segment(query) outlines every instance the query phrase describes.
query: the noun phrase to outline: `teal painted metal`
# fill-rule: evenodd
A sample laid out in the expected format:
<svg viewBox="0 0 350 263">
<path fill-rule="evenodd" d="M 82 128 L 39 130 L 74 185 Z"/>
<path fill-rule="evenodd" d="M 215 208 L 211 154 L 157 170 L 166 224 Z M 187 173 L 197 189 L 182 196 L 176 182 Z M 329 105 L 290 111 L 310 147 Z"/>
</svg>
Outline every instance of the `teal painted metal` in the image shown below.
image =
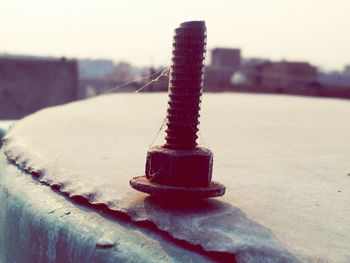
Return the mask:
<svg viewBox="0 0 350 263">
<path fill-rule="evenodd" d="M 0 121 L 0 148 L 2 145 L 2 139 L 5 135 L 6 131 L 12 122 L 13 121 Z"/>
</svg>

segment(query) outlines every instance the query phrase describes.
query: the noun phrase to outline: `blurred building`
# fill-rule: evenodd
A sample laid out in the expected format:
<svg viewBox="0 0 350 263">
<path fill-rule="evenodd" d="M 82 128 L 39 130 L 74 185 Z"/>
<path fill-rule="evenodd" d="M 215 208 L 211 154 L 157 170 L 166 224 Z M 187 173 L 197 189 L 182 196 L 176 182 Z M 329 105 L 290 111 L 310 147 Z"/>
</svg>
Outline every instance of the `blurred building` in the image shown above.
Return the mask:
<svg viewBox="0 0 350 263">
<path fill-rule="evenodd" d="M 95 96 L 104 93 L 127 92 L 131 92 L 136 90 L 140 88 L 142 84 L 137 81 L 141 76 L 142 70 L 134 67 L 130 64 L 126 62 L 120 62 L 116 64 L 112 63 L 112 67 L 108 71 L 104 71 L 103 75 L 95 76 L 97 75 L 86 75 L 81 77 L 79 83 L 79 97 L 83 99 L 86 98 Z M 97 63 L 95 66 L 98 67 Z"/>
<path fill-rule="evenodd" d="M 350 77 L 350 65 L 346 65 L 344 68 L 344 73 L 345 75 L 349 75 Z"/>
<path fill-rule="evenodd" d="M 69 102 L 78 99 L 78 70 L 76 61 L 64 59 L 30 59 L 16 58 L 0 57 L 0 119 L 17 119 L 43 108 Z"/>
<path fill-rule="evenodd" d="M 135 75 L 133 73 L 131 64 L 130 64 L 126 62 L 120 62 L 114 66 L 112 71 L 108 74 L 105 77 L 106 80 L 124 82 L 129 82 L 135 79 Z"/>
<path fill-rule="evenodd" d="M 231 85 L 231 79 L 234 73 L 240 68 L 241 62 L 241 53 L 240 49 L 230 48 L 216 48 L 211 51 L 211 63 L 205 70 L 205 76 L 204 80 L 206 89 L 213 91 L 227 90 Z"/>
<path fill-rule="evenodd" d="M 267 63 L 259 68 L 260 74 L 261 85 L 268 87 L 296 88 L 308 87 L 316 84 L 318 75 L 317 68 L 313 66 L 307 62 L 294 62 L 282 61 L 280 62 Z"/>
<path fill-rule="evenodd" d="M 229 68 L 235 71 L 240 67 L 241 61 L 241 51 L 240 49 L 230 48 L 216 48 L 211 51 L 211 66 L 217 68 L 223 68 L 227 69 Z"/>
<path fill-rule="evenodd" d="M 266 59 L 256 58 L 252 58 L 250 59 L 246 59 L 243 61 L 239 70 L 235 72 L 231 79 L 231 81 L 234 85 L 238 85 L 253 86 L 261 85 L 262 81 L 262 74 L 261 72 L 263 68 L 264 67 L 270 63 L 270 61 Z"/>
<path fill-rule="evenodd" d="M 307 62 L 292 62 L 286 61 L 276 62 L 272 62 L 265 60 L 248 60 L 242 67 L 240 71 L 236 74 L 234 79 L 235 81 L 240 80 L 240 84 L 251 86 L 277 88 L 286 88 L 288 89 L 309 87 L 318 84 L 318 69 Z"/>
<path fill-rule="evenodd" d="M 101 79 L 112 73 L 114 69 L 114 65 L 113 61 L 109 60 L 99 59 L 97 60 L 89 59 L 78 60 L 79 70 L 79 75 L 81 79 Z"/>
<path fill-rule="evenodd" d="M 350 89 L 350 71 L 349 74 L 348 73 L 347 75 L 345 70 L 344 73 L 336 72 L 324 73 L 320 73 L 318 76 L 318 80 L 321 85 L 327 87 L 334 87 L 332 88 L 339 87 L 346 87 Z"/>
</svg>

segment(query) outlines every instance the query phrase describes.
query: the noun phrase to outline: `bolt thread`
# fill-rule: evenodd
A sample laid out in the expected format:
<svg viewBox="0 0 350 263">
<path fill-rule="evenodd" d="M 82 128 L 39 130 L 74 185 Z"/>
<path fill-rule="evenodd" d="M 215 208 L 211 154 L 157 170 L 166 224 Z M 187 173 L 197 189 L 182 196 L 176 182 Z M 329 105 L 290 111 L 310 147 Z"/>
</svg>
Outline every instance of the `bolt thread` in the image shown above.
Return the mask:
<svg viewBox="0 0 350 263">
<path fill-rule="evenodd" d="M 173 52 L 172 63 L 170 72 L 169 87 L 169 95 L 166 137 L 166 143 L 164 147 L 171 149 L 186 150 L 195 148 L 198 145 L 196 144 L 199 121 L 199 114 L 203 84 L 204 62 L 206 50 L 206 27 L 204 21 L 192 21 L 183 23 L 175 31 L 173 46 Z"/>
</svg>

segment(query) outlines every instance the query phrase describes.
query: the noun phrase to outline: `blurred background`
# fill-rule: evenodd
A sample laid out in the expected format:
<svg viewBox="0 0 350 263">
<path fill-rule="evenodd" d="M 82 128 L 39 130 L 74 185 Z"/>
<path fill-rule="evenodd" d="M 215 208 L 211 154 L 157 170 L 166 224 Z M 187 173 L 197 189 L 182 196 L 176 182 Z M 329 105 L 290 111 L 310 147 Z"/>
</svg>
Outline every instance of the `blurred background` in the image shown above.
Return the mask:
<svg viewBox="0 0 350 263">
<path fill-rule="evenodd" d="M 350 2 L 346 0 L 254 0 L 238 1 L 234 0 L 198 1 L 183 0 L 171 1 L 150 0 L 146 1 L 90 0 L 62 0 L 58 1 L 42 0 L 14 0 L 8 1 L 0 0 L 0 119 L 17 119 L 42 108 L 96 96 L 108 92 L 133 92 L 142 88 L 142 92 L 158 92 L 167 91 L 167 78 L 158 76 L 170 65 L 173 31 L 181 22 L 192 20 L 205 20 L 207 25 L 207 54 L 204 84 L 207 92 L 245 92 L 289 94 L 350 99 L 350 36 L 349 32 L 350 18 Z M 145 87 L 152 79 L 159 79 Z"/>
</svg>

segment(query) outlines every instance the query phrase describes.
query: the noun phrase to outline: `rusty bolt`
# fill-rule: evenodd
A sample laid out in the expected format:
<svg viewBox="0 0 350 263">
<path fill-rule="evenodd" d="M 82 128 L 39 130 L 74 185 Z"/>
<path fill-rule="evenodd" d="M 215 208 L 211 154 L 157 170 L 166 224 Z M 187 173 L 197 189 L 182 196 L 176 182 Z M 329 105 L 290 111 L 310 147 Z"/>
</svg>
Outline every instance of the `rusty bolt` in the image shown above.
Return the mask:
<svg viewBox="0 0 350 263">
<path fill-rule="evenodd" d="M 183 23 L 175 31 L 173 46 L 173 53 L 169 84 L 169 95 L 166 136 L 166 142 L 164 146 L 152 147 L 147 154 L 145 176 L 135 177 L 130 181 L 130 185 L 137 190 L 151 194 L 172 196 L 177 195 L 201 198 L 220 196 L 224 194 L 225 190 L 224 186 L 218 183 L 211 181 L 212 176 L 213 154 L 209 149 L 197 146 L 197 136 L 199 121 L 199 115 L 203 84 L 204 62 L 206 50 L 206 27 L 204 21 L 193 21 Z"/>
</svg>

